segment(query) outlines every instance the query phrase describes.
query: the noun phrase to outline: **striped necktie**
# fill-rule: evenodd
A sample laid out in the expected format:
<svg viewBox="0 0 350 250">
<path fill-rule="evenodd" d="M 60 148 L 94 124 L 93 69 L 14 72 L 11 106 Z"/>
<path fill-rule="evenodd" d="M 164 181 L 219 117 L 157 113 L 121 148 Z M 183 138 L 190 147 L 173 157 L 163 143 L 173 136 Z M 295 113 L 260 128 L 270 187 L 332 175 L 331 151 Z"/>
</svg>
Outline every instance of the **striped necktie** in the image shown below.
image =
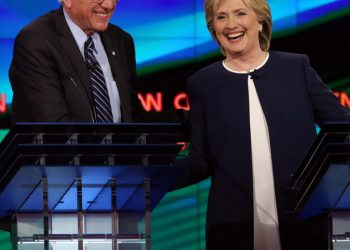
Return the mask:
<svg viewBox="0 0 350 250">
<path fill-rule="evenodd" d="M 85 59 L 89 73 L 91 83 L 92 87 L 92 94 L 95 106 L 97 122 L 106 123 L 113 123 L 113 118 L 111 106 L 107 88 L 105 80 L 102 69 L 100 65 L 96 59 L 94 55 L 95 47 L 91 36 L 89 36 L 84 45 L 84 51 Z"/>
</svg>

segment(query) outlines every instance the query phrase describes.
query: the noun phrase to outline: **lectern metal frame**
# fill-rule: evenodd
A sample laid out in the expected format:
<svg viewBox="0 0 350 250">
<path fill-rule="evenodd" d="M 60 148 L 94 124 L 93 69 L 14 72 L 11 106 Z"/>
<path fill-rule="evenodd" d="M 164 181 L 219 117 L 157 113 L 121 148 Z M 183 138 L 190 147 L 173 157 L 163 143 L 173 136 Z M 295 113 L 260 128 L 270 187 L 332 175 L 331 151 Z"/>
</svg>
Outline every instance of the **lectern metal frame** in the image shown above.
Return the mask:
<svg viewBox="0 0 350 250">
<path fill-rule="evenodd" d="M 294 210 L 299 212 L 300 219 L 306 219 L 323 214 L 328 214 L 329 224 L 329 240 L 331 249 L 345 249 L 344 246 L 348 249 L 350 246 L 350 167 L 350 123 L 329 123 L 324 125 L 306 156 L 299 169 L 294 176 L 292 188 L 295 194 Z"/>
<path fill-rule="evenodd" d="M 49 250 L 51 241 L 74 240 L 78 242 L 78 249 L 83 250 L 85 241 L 93 239 L 111 241 L 111 250 L 119 249 L 120 242 L 127 241 L 144 242 L 147 250 L 151 250 L 151 212 L 167 191 L 173 181 L 182 171 L 181 167 L 170 166 L 182 146 L 177 143 L 183 141 L 180 124 L 55 124 L 34 124 L 22 123 L 15 126 L 4 139 L 0 147 L 0 201 L 2 205 L 0 209 L 0 217 L 12 217 L 13 228 L 12 233 L 13 249 L 18 250 L 18 244 L 28 241 L 33 242 L 43 242 L 45 250 Z M 111 220 L 111 233 L 97 234 L 84 233 L 84 217 L 96 213 L 109 213 Z M 38 214 L 42 214 L 42 234 L 34 234 L 29 237 L 19 237 L 17 228 L 19 219 L 25 214 Z M 144 233 L 124 233 L 119 230 L 120 213 L 143 213 L 145 222 Z M 65 234 L 52 233 L 53 229 L 52 216 L 61 213 L 74 213 L 77 217 L 77 232 Z"/>
</svg>

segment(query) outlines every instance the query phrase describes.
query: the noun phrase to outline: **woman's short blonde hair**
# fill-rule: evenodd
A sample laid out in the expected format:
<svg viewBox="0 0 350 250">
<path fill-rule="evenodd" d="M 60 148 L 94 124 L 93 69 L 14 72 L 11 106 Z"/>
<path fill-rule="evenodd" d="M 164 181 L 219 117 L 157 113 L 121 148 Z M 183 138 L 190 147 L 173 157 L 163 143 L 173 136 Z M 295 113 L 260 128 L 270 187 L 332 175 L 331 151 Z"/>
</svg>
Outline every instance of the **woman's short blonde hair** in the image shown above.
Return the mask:
<svg viewBox="0 0 350 250">
<path fill-rule="evenodd" d="M 270 9 L 269 5 L 266 0 L 242 0 L 246 5 L 254 11 L 257 16 L 258 22 L 262 24 L 263 28 L 261 32 L 259 32 L 259 40 L 260 46 L 263 51 L 268 51 L 270 47 L 270 44 L 272 32 L 272 18 Z M 208 29 L 214 39 L 220 46 L 221 51 L 225 56 L 225 52 L 222 47 L 216 35 L 213 22 L 214 22 L 214 17 L 215 13 L 219 6 L 227 0 L 205 0 L 205 14 L 207 26 Z"/>
</svg>

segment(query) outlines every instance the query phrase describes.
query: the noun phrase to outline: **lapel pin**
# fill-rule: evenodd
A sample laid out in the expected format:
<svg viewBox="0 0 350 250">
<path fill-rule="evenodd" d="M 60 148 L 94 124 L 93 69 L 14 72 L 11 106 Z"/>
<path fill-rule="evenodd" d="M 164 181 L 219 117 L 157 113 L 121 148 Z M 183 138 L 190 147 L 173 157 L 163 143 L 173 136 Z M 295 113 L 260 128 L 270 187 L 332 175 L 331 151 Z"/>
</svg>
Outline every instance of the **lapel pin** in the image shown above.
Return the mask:
<svg viewBox="0 0 350 250">
<path fill-rule="evenodd" d="M 115 51 L 112 51 L 112 55 L 115 56 L 116 55 Z"/>
</svg>

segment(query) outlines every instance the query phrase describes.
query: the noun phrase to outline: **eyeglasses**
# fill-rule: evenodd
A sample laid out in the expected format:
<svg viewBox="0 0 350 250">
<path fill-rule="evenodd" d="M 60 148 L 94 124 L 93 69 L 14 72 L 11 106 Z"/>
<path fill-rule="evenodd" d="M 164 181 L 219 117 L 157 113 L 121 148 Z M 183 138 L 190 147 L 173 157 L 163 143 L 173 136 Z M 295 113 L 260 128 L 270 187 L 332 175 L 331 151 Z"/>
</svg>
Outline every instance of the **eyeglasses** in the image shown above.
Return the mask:
<svg viewBox="0 0 350 250">
<path fill-rule="evenodd" d="M 92 3 L 96 3 L 100 4 L 104 2 L 106 0 L 91 0 Z M 111 0 L 113 4 L 117 4 L 119 1 L 120 0 Z"/>
</svg>

